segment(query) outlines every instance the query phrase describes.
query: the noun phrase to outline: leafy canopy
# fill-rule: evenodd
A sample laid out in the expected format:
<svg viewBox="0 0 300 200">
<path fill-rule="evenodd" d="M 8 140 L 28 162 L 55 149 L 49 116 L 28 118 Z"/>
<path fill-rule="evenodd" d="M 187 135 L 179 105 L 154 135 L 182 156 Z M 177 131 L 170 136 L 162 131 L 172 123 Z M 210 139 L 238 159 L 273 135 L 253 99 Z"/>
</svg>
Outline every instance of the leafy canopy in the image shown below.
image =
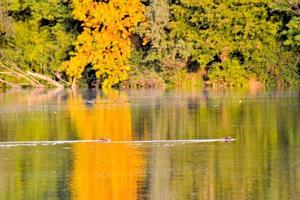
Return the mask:
<svg viewBox="0 0 300 200">
<path fill-rule="evenodd" d="M 127 72 L 129 69 L 128 60 L 131 53 L 131 42 L 130 37 L 135 28 L 140 22 L 144 21 L 144 9 L 140 1 L 141 0 L 111 0 L 107 1 L 81 0 L 73 0 L 73 14 L 76 19 L 82 21 L 83 31 L 77 38 L 75 45 L 75 51 L 72 58 L 64 64 L 67 74 L 72 78 L 79 78 L 87 65 L 92 65 L 93 69 L 96 70 L 96 76 L 102 80 L 102 87 L 108 88 L 127 78 Z"/>
<path fill-rule="evenodd" d="M 66 0 L 50 0 L 46 1 L 20 0 L 11 0 L 6 3 L 6 10 L 12 20 L 12 25 L 14 28 L 14 38 L 10 43 L 3 47 L 4 54 L 11 59 L 24 69 L 30 69 L 41 73 L 48 74 L 58 70 L 61 64 L 67 57 L 67 52 L 69 49 L 74 37 L 74 32 L 72 29 L 73 24 L 72 23 L 71 8 Z"/>
</svg>

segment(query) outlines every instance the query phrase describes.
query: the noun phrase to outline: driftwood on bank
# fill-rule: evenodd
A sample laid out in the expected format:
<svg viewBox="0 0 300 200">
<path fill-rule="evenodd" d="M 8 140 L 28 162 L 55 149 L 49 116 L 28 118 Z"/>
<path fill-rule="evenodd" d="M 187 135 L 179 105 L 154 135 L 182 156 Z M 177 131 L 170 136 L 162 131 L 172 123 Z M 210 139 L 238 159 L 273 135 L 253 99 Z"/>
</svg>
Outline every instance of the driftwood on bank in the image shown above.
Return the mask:
<svg viewBox="0 0 300 200">
<path fill-rule="evenodd" d="M 13 88 L 21 88 L 21 86 L 15 83 L 9 82 L 0 78 L 0 82 L 5 84 Z"/>
<path fill-rule="evenodd" d="M 31 83 L 36 87 L 44 87 L 39 81 L 34 78 L 27 75 L 26 72 L 25 72 L 18 67 L 17 66 L 16 64 L 9 60 L 8 61 L 9 66 L 13 69 L 9 69 L 11 70 L 16 74 L 25 79 Z"/>
<path fill-rule="evenodd" d="M 51 78 L 44 75 L 28 71 L 27 70 L 27 74 L 29 74 L 29 75 L 43 80 L 48 82 L 50 84 L 55 86 L 59 88 L 63 88 L 64 86 L 58 82 L 52 79 Z"/>
<path fill-rule="evenodd" d="M 29 82 L 32 86 L 37 87 L 43 87 L 45 86 L 41 84 L 37 81 L 33 79 L 29 78 L 29 77 L 19 73 L 12 71 L 3 71 L 5 72 L 0 72 L 0 74 L 1 74 L 14 77 L 19 78 L 23 78 Z"/>
<path fill-rule="evenodd" d="M 40 74 L 35 72 L 27 71 L 26 72 L 20 69 L 16 64 L 11 61 L 7 59 L 1 59 L 0 62 L 0 75 L 4 75 L 7 77 L 11 77 L 27 81 L 24 83 L 31 87 L 42 88 L 46 86 L 46 85 L 40 82 L 39 80 L 43 80 L 45 82 L 58 88 L 65 88 L 63 87 L 65 86 L 60 83 L 45 75 Z M 0 82 L 14 88 L 21 88 L 21 84 L 6 80 L 3 78 L 4 76 L 0 77 Z"/>
</svg>

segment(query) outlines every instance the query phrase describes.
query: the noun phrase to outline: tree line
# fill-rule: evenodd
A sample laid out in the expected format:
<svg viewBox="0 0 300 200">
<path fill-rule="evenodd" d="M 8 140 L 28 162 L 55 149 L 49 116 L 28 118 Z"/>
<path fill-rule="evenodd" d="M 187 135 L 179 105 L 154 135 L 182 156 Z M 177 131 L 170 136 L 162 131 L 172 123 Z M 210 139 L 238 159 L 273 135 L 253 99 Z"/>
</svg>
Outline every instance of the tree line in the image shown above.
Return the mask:
<svg viewBox="0 0 300 200">
<path fill-rule="evenodd" d="M 162 87 L 166 85 L 177 86 L 209 85 L 218 86 L 238 86 L 247 85 L 251 81 L 266 85 L 295 85 L 299 83 L 300 65 L 300 2 L 296 0 L 204 0 L 200 1 L 188 0 L 56 0 L 49 1 L 11 0 L 0 2 L 0 81 L 7 83 L 18 84 L 22 83 L 26 85 L 31 77 L 24 78 L 8 72 L 12 67 L 12 62 L 20 70 L 47 76 L 63 84 L 76 86 L 81 85 L 106 88 L 115 87 Z"/>
</svg>

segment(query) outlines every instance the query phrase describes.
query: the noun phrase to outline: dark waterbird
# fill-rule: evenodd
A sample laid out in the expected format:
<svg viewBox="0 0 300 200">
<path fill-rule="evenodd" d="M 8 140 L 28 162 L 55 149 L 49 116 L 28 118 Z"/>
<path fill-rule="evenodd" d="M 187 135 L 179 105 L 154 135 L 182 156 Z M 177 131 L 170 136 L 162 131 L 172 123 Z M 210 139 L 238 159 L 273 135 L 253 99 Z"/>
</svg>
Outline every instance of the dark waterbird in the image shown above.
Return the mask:
<svg viewBox="0 0 300 200">
<path fill-rule="evenodd" d="M 227 142 L 231 142 L 232 140 L 233 139 L 229 136 L 225 136 L 227 137 L 224 137 L 224 141 Z"/>
<path fill-rule="evenodd" d="M 96 99 L 90 99 L 92 100 L 87 100 L 86 99 L 85 104 L 90 105 L 92 105 L 96 103 Z"/>
<path fill-rule="evenodd" d="M 99 137 L 98 142 L 110 142 L 111 140 L 107 138 L 100 138 Z"/>
</svg>

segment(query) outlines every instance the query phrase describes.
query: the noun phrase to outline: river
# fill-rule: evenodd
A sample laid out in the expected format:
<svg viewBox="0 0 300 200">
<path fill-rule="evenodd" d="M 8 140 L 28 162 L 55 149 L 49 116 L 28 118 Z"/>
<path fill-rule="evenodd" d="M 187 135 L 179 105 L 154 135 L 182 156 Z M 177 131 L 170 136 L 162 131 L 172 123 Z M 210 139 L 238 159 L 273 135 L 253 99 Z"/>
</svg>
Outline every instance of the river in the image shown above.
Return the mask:
<svg viewBox="0 0 300 200">
<path fill-rule="evenodd" d="M 57 199 L 87 200 L 96 199 L 130 199 L 172 200 L 181 199 L 235 199 L 271 200 L 300 199 L 300 90 L 278 90 L 262 91 L 234 90 L 219 90 L 207 89 L 196 91 L 131 90 L 106 92 L 82 90 L 75 92 L 64 90 L 12 90 L 0 93 L 0 200 L 15 200 L 28 199 L 32 200 Z M 229 142 L 189 142 L 197 139 L 221 139 L 229 136 L 237 140 Z M 83 140 L 96 140 L 94 142 L 35 144 L 34 141 L 81 141 Z M 18 144 L 25 141 L 33 142 L 31 145 Z M 17 142 L 18 145 L 6 145 L 7 142 Z M 137 141 L 155 141 L 147 143 Z M 166 142 L 154 142 L 160 140 Z"/>
</svg>

